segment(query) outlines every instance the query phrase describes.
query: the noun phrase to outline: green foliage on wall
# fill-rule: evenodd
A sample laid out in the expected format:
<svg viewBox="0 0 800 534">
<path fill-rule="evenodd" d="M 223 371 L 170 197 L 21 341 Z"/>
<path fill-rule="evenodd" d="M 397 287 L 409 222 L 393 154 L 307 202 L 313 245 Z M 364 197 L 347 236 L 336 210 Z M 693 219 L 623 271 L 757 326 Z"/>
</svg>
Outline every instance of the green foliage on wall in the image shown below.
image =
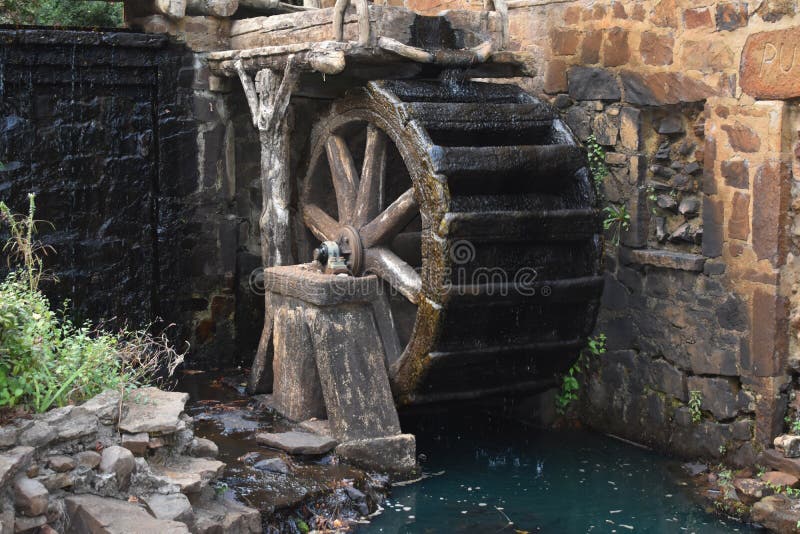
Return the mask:
<svg viewBox="0 0 800 534">
<path fill-rule="evenodd" d="M 0 24 L 54 26 L 67 27 L 71 26 L 86 27 L 100 27 L 109 28 L 123 26 L 123 8 L 121 3 L 89 0 L 85 1 L 41 0 L 0 0 Z"/>
</svg>

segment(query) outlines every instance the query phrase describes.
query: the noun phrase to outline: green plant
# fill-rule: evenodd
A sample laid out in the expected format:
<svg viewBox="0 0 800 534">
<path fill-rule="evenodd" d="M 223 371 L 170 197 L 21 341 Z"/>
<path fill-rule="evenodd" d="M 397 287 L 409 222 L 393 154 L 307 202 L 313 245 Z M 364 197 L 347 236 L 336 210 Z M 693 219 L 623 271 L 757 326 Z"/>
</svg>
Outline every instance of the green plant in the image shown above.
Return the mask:
<svg viewBox="0 0 800 534">
<path fill-rule="evenodd" d="M 5 204 L 0 203 L 0 214 L 8 226 L 11 235 L 3 250 L 8 254 L 11 271 L 0 284 L 0 407 L 21 407 L 37 412 L 44 412 L 52 407 L 80 402 L 107 389 L 123 390 L 141 385 L 156 383 L 161 373 L 170 376 L 183 359 L 169 344 L 164 333 L 157 337 L 144 330 L 109 332 L 86 323 L 76 325 L 67 316 L 68 309 L 66 305 L 59 311 L 54 311 L 38 287 L 43 271 L 42 253 L 48 249 L 36 241 L 35 199 L 32 194 L 29 198 L 29 213 L 25 216 L 13 215 Z"/>
<path fill-rule="evenodd" d="M 650 209 L 652 214 L 654 215 L 657 213 L 657 209 L 656 209 L 658 197 L 655 188 L 652 184 L 648 184 L 646 188 L 646 197 L 650 204 Z"/>
<path fill-rule="evenodd" d="M 800 434 L 800 419 L 794 419 L 787 415 L 784 420 L 787 424 L 789 431 L 793 434 Z"/>
<path fill-rule="evenodd" d="M 294 521 L 295 526 L 300 533 L 303 534 L 307 534 L 311 531 L 308 525 L 303 519 L 299 518 L 295 518 Z"/>
<path fill-rule="evenodd" d="M 718 447 L 719 454 L 723 456 L 727 453 L 727 446 L 724 444 L 723 444 Z"/>
<path fill-rule="evenodd" d="M 597 336 L 589 339 L 587 346 L 581 353 L 577 360 L 563 376 L 560 391 L 556 396 L 556 410 L 560 415 L 564 415 L 568 407 L 577 399 L 580 388 L 578 377 L 586 368 L 589 355 L 597 357 L 606 352 L 605 344 L 607 339 L 605 335 L 601 333 Z"/>
<path fill-rule="evenodd" d="M 691 417 L 691 421 L 696 424 L 702 420 L 702 412 L 701 408 L 702 402 L 702 392 L 693 389 L 690 393 L 690 397 L 688 402 L 688 406 L 690 411 Z"/>
<path fill-rule="evenodd" d="M 619 205 L 611 204 L 603 208 L 606 215 L 603 223 L 604 229 L 611 230 L 612 234 L 611 241 L 615 246 L 619 245 L 622 231 L 628 230 L 630 226 L 630 215 L 624 203 Z"/>
<path fill-rule="evenodd" d="M 75 0 L 67 2 L 60 0 L 0 0 L 0 23 L 7 24 L 33 24 L 53 26 L 115 27 L 123 24 L 122 5 L 103 1 L 89 0 Z"/>
<path fill-rule="evenodd" d="M 585 143 L 587 148 L 587 153 L 589 168 L 595 188 L 598 193 L 605 177 L 610 173 L 605 163 L 606 157 L 606 153 L 602 146 L 597 142 L 596 138 L 592 133 L 587 139 Z"/>
</svg>

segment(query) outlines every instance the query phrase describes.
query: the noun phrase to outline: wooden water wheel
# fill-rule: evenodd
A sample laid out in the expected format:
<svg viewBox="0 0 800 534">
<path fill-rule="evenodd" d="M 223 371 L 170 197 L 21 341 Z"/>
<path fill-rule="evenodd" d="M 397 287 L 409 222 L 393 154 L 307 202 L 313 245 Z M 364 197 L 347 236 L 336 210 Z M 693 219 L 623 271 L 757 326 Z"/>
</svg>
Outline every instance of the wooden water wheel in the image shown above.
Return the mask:
<svg viewBox="0 0 800 534">
<path fill-rule="evenodd" d="M 310 261 L 311 248 L 321 241 L 338 241 L 354 275 L 375 274 L 384 281 L 385 325 L 381 330 L 393 392 L 400 404 L 465 399 L 539 389 L 550 385 L 556 373 L 567 369 L 577 356 L 593 326 L 601 290 L 599 223 L 584 153 L 551 108 L 512 85 L 463 82 L 375 81 L 333 104 L 329 114 L 314 127 L 306 175 L 301 185 L 300 214 L 311 235 L 300 241 L 300 261 Z"/>
</svg>

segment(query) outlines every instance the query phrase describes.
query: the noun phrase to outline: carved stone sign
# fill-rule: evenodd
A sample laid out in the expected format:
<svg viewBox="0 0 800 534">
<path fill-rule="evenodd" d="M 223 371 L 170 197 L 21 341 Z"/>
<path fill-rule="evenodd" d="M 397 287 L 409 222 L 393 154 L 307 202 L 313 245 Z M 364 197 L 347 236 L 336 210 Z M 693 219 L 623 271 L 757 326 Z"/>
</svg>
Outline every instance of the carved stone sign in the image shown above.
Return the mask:
<svg viewBox="0 0 800 534">
<path fill-rule="evenodd" d="M 754 34 L 747 38 L 742 56 L 740 71 L 742 89 L 748 94 L 756 98 L 769 99 L 786 99 L 800 96 L 800 26 L 786 29 Z"/>
</svg>

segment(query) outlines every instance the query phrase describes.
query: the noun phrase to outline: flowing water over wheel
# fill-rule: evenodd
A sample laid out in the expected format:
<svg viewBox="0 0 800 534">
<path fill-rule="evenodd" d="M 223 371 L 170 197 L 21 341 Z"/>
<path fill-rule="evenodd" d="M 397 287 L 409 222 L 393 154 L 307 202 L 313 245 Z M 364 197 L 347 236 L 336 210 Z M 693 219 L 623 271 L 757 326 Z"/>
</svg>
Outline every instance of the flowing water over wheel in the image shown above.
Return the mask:
<svg viewBox="0 0 800 534">
<path fill-rule="evenodd" d="M 454 400 L 540 389 L 551 384 L 555 374 L 571 365 L 593 327 L 601 288 L 599 223 L 584 152 L 551 109 L 515 86 L 469 82 L 382 82 L 374 82 L 333 104 L 330 113 L 315 126 L 300 201 L 302 220 L 317 241 L 338 241 L 353 274 L 375 274 L 385 282 L 386 328 L 380 325 L 393 391 L 400 404 Z"/>
</svg>

